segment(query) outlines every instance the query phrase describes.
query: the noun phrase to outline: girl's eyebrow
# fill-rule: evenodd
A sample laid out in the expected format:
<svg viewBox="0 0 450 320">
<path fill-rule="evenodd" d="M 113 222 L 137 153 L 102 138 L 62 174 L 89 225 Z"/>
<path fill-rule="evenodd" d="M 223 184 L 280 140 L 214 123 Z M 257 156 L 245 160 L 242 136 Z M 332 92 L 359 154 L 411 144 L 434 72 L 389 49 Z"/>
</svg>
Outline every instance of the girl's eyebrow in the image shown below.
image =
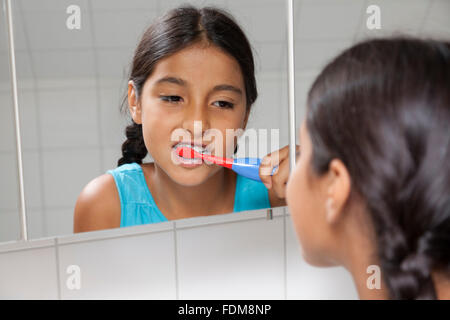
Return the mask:
<svg viewBox="0 0 450 320">
<path fill-rule="evenodd" d="M 164 77 L 155 82 L 158 84 L 166 82 L 180 85 L 181 86 L 185 86 L 188 84 L 183 79 L 169 76 L 168 77 Z"/>
<path fill-rule="evenodd" d="M 212 91 L 214 92 L 217 91 L 221 91 L 225 90 L 234 92 L 240 95 L 242 95 L 242 90 L 234 86 L 225 84 L 221 84 L 223 85 L 218 85 L 214 87 Z"/>
<path fill-rule="evenodd" d="M 187 82 L 183 79 L 170 76 L 168 76 L 160 79 L 156 81 L 156 84 L 158 84 L 166 82 L 179 85 L 182 86 L 187 86 Z M 216 85 L 212 90 L 213 92 L 222 91 L 231 91 L 236 93 L 240 95 L 242 95 L 242 90 L 234 86 L 227 84 Z"/>
</svg>

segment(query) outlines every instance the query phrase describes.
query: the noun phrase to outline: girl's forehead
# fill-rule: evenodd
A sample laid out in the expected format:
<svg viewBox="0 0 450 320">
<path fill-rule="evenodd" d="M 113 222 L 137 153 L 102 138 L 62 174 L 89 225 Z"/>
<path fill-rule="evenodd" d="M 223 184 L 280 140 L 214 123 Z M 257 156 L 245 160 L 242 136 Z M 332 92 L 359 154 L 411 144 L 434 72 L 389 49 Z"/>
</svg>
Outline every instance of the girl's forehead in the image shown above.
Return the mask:
<svg viewBox="0 0 450 320">
<path fill-rule="evenodd" d="M 234 58 L 219 48 L 213 45 L 192 45 L 158 61 L 152 74 L 156 77 L 171 75 L 175 75 L 181 78 L 204 78 L 221 80 L 223 81 L 234 82 L 234 85 L 243 85 L 243 78 L 239 64 Z"/>
</svg>

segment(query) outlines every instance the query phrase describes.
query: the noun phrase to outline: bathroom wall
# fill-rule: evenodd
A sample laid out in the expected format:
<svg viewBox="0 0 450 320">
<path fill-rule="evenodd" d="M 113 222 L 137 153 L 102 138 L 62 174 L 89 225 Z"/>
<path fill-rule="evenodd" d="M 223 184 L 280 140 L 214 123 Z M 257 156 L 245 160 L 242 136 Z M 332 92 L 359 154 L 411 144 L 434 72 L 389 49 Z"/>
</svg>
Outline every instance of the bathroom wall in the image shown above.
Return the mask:
<svg viewBox="0 0 450 320">
<path fill-rule="evenodd" d="M 302 259 L 287 207 L 273 208 L 271 219 L 266 209 L 147 225 L 48 238 L 23 242 L 11 242 L 0 245 L 0 299 L 185 299 L 357 299 L 357 293 L 349 273 L 341 267 L 325 268 L 313 268 Z M 80 289 L 70 289 L 71 270 L 67 271 L 72 264 L 80 268 Z"/>
<path fill-rule="evenodd" d="M 249 120 L 248 128 L 279 129 L 279 147 L 288 145 L 286 6 L 281 0 L 204 0 L 190 1 L 174 0 L 134 1 L 72 0 L 17 0 L 12 2 L 14 23 L 24 170 L 25 190 L 29 237 L 33 239 L 72 233 L 74 204 L 83 187 L 93 178 L 116 166 L 128 118 L 119 113 L 119 106 L 126 87 L 126 76 L 133 52 L 141 33 L 157 16 L 182 3 L 190 3 L 197 6 L 214 5 L 228 9 L 244 29 L 255 51 L 256 71 L 259 95 Z M 364 38 L 400 33 L 423 36 L 450 37 L 450 2 L 445 0 L 376 0 L 372 1 L 350 0 L 295 0 L 294 5 L 297 130 L 303 120 L 306 104 L 306 94 L 314 78 L 330 58 L 353 43 Z M 12 105 L 11 103 L 5 25 L 0 23 L 0 91 L 1 115 L 0 166 L 2 173 L 0 200 L 0 241 L 18 239 L 18 191 Z M 80 5 L 82 20 L 81 29 L 76 31 L 65 29 L 66 9 L 69 4 Z M 365 23 L 367 18 L 366 8 L 370 4 L 380 5 L 382 30 L 368 30 Z M 245 149 L 238 149 L 238 156 L 244 155 Z M 267 153 L 272 151 L 268 143 Z M 152 161 L 149 155 L 144 161 Z"/>
</svg>

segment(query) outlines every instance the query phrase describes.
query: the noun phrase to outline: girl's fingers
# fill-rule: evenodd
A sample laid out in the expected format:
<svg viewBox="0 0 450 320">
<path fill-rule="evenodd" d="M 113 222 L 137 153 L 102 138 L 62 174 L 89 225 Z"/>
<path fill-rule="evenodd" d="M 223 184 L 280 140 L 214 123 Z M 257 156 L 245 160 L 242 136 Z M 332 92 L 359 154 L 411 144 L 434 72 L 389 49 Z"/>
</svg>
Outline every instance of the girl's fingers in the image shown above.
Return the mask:
<svg viewBox="0 0 450 320">
<path fill-rule="evenodd" d="M 266 186 L 269 190 L 271 188 L 273 183 L 272 172 L 274 167 L 281 164 L 284 160 L 288 158 L 289 152 L 289 145 L 288 145 L 274 152 L 267 154 L 262 160 L 260 167 L 259 173 L 261 180 Z M 280 170 L 280 166 L 275 171 L 274 175 L 277 175 Z M 299 146 L 297 146 L 297 150 L 299 150 Z M 284 172 L 283 176 L 286 174 Z M 289 172 L 286 173 L 289 174 Z"/>
<path fill-rule="evenodd" d="M 279 165 L 278 170 L 272 177 L 272 183 L 273 189 L 278 198 L 283 198 L 284 200 L 286 193 L 286 186 L 289 176 L 289 162 L 288 158 L 284 158 Z"/>
<path fill-rule="evenodd" d="M 267 189 L 270 189 L 272 184 L 272 177 L 270 174 L 272 170 L 270 155 L 266 155 L 262 160 L 259 170 L 259 175 L 262 182 L 263 182 Z"/>
</svg>

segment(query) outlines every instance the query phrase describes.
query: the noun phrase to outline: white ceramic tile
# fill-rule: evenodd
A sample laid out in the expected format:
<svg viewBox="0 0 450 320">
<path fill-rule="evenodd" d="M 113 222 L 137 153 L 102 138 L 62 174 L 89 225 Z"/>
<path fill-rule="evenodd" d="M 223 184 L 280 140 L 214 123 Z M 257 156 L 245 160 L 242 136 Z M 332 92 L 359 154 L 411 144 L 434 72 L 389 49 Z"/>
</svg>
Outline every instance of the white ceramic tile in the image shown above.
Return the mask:
<svg viewBox="0 0 450 320">
<path fill-rule="evenodd" d="M 142 34 L 150 25 L 153 22 L 157 15 L 155 11 L 143 10 L 137 10 L 133 11 L 95 11 L 93 12 L 95 40 L 95 44 L 97 48 L 114 47 L 125 47 L 134 50 L 138 43 Z"/>
<path fill-rule="evenodd" d="M 176 299 L 175 273 L 174 241 L 173 230 L 145 235 L 122 237 L 114 239 L 90 241 L 86 242 L 59 246 L 61 293 L 62 299 Z M 78 265 L 81 272 L 81 288 L 77 290 L 69 290 L 66 284 L 69 275 L 66 271 L 69 265 Z"/>
<path fill-rule="evenodd" d="M 54 247 L 49 247 L 45 248 L 39 248 L 0 253 L 0 299 L 58 299 L 57 286 L 57 275 L 55 253 Z"/>
<path fill-rule="evenodd" d="M 195 7 L 199 8 L 207 6 L 215 6 L 221 8 L 227 8 L 227 2 L 230 2 L 226 0 L 188 0 L 190 1 L 182 0 L 159 0 L 159 4 L 158 5 L 160 10 L 159 12 L 161 15 L 167 13 L 169 10 L 184 4 L 189 4 Z"/>
<path fill-rule="evenodd" d="M 286 230 L 287 272 L 286 276 L 287 280 L 287 299 L 358 299 L 356 288 L 349 272 L 342 267 L 319 268 L 311 266 L 303 259 L 300 248 L 290 216 L 286 216 Z"/>
<path fill-rule="evenodd" d="M 274 220 L 253 220 L 206 226 L 196 228 L 177 230 L 178 274 L 180 299 L 282 299 L 284 294 L 283 271 L 283 217 L 274 217 Z"/>
<path fill-rule="evenodd" d="M 352 42 L 350 38 L 343 40 L 327 40 L 323 41 L 307 40 L 297 41 L 295 45 L 295 66 L 296 70 L 321 69 L 335 57 L 345 49 L 351 46 Z"/>
<path fill-rule="evenodd" d="M 12 96 L 9 91 L 4 92 L 0 92 L 0 151 L 4 151 L 15 152 L 15 137 L 14 112 L 12 100 Z"/>
<path fill-rule="evenodd" d="M 47 236 L 44 232 L 44 226 L 45 218 L 41 209 L 27 208 L 26 215 L 27 221 L 27 225 L 28 239 L 39 239 Z"/>
<path fill-rule="evenodd" d="M 20 7 L 23 12 L 50 12 L 54 11 L 61 12 L 65 12 L 67 7 L 71 5 L 78 5 L 82 11 L 88 10 L 88 0 L 42 0 L 38 1 L 30 0 L 18 0 Z M 98 0 L 92 1 L 97 2 Z"/>
<path fill-rule="evenodd" d="M 258 97 L 251 110 L 251 122 L 247 124 L 255 127 L 266 128 L 279 128 L 281 123 L 280 114 L 279 110 L 283 107 L 280 102 L 281 90 L 281 81 L 277 80 L 269 80 L 263 79 L 257 82 L 258 92 Z"/>
<path fill-rule="evenodd" d="M 100 95 L 100 110 L 101 132 L 102 146 L 115 146 L 120 145 L 126 140 L 125 130 L 126 126 L 131 122 L 128 115 L 121 113 L 120 108 L 122 96 L 122 92 L 114 89 L 106 88 L 101 88 L 99 93 Z"/>
<path fill-rule="evenodd" d="M 120 144 L 115 147 L 106 147 L 102 148 L 103 157 L 103 163 L 102 172 L 113 169 L 117 167 L 118 160 L 122 157 L 121 146 Z"/>
<path fill-rule="evenodd" d="M 319 73 L 319 71 L 300 71 L 296 73 L 296 80 L 295 84 L 296 94 L 296 123 L 299 128 L 301 123 L 304 118 L 305 118 L 306 114 L 307 104 L 307 95 L 315 79 Z"/>
<path fill-rule="evenodd" d="M 42 196 L 42 174 L 41 170 L 42 166 L 40 157 L 38 151 L 28 151 L 24 150 L 22 159 L 23 161 L 23 174 L 24 182 L 25 190 L 24 188 L 26 207 L 29 208 L 38 208 L 43 205 Z"/>
<path fill-rule="evenodd" d="M 38 119 L 38 111 L 36 107 L 36 101 L 37 95 L 34 91 L 28 90 L 18 90 L 19 115 L 20 119 L 21 139 L 22 149 L 35 149 L 39 146 Z"/>
<path fill-rule="evenodd" d="M 295 18 L 295 30 L 294 35 L 297 41 L 309 39 L 317 40 L 322 39 L 326 40 L 331 39 L 351 39 L 353 38 L 359 24 L 362 8 L 364 1 L 355 1 L 342 3 L 333 0 L 333 2 L 320 4 L 311 2 L 302 2 L 296 11 L 298 14 Z"/>
<path fill-rule="evenodd" d="M 8 44 L 8 37 L 6 29 L 6 23 L 1 23 L 0 26 L 0 54 L 7 54 L 8 52 L 9 47 Z M 0 11 L 0 18 L 2 21 L 6 21 L 4 9 L 3 11 Z M 3 70 L 3 66 L 2 69 L 0 70 Z"/>
<path fill-rule="evenodd" d="M 31 77 L 32 79 L 34 75 L 34 67 L 31 61 L 31 57 L 29 53 L 26 51 L 18 51 L 15 53 L 16 65 L 16 69 L 17 79 L 19 90 L 23 88 L 26 82 L 30 81 Z M 20 104 L 20 99 L 19 102 Z"/>
<path fill-rule="evenodd" d="M 446 0 L 435 0 L 432 4 L 426 20 L 420 33 L 426 36 L 430 36 L 437 37 L 445 39 L 450 39 L 450 1 Z"/>
<path fill-rule="evenodd" d="M 9 59 L 9 55 L 7 51 L 3 49 L 0 53 L 0 71 L 1 69 L 0 76 L 0 82 L 4 85 L 9 85 L 9 89 L 10 87 L 10 74 Z"/>
<path fill-rule="evenodd" d="M 11 152 L 5 153 L 0 153 L 0 176 L 2 177 L 0 180 L 0 210 L 4 211 L 13 210 L 17 210 L 19 207 L 19 190 L 18 177 L 16 153 Z"/>
<path fill-rule="evenodd" d="M 10 241 L 19 239 L 20 237 L 19 213 L 19 211 L 5 211 L 3 208 L 0 212 L 0 242 Z"/>
<path fill-rule="evenodd" d="M 271 130 L 278 130 L 279 139 L 276 143 L 281 148 L 283 145 L 282 137 L 287 134 L 288 123 L 287 114 L 287 94 L 285 86 L 280 79 L 264 79 L 264 78 L 258 81 L 258 98 L 252 108 L 247 128 L 262 128 L 267 129 L 267 149 L 270 153 L 271 145 Z"/>
<path fill-rule="evenodd" d="M 93 179 L 101 174 L 100 150 L 96 149 L 77 149 L 78 150 L 44 151 L 43 156 L 44 163 L 42 176 L 44 181 L 44 193 L 45 205 L 47 208 L 56 207 L 74 207 L 77 199 L 84 186 Z"/>
<path fill-rule="evenodd" d="M 108 229 L 91 231 L 71 234 L 61 235 L 57 237 L 58 244 L 62 245 L 79 243 L 83 243 L 95 241 L 100 240 L 108 240 L 112 239 L 125 238 L 131 236 L 147 235 L 152 233 L 158 233 L 168 231 L 173 231 L 174 229 L 175 222 L 171 221 L 166 221 L 164 222 L 138 225 L 125 227 Z"/>
<path fill-rule="evenodd" d="M 429 5 L 429 1 L 417 0 L 399 0 L 395 1 L 383 0 L 376 0 L 369 3 L 380 7 L 381 29 L 371 30 L 367 29 L 366 22 L 369 15 L 365 12 L 364 17 L 359 29 L 357 39 L 373 38 L 383 36 L 408 35 L 414 36 L 418 33 L 419 29 L 423 22 Z"/>
<path fill-rule="evenodd" d="M 20 10 L 14 0 L 11 4 L 13 21 L 13 25 L 14 43 L 15 50 L 25 50 L 27 47 L 24 34 L 24 29 L 22 23 L 17 23 L 16 19 L 20 14 Z M 8 41 L 6 18 L 5 12 L 3 9 L 0 13 L 0 17 L 2 21 L 0 25 L 0 51 L 6 52 L 9 50 Z"/>
<path fill-rule="evenodd" d="M 23 12 L 23 15 L 17 17 L 16 22 L 24 24 L 28 36 L 29 46 L 31 50 L 54 49 L 63 49 L 88 48 L 92 46 L 92 36 L 91 25 L 88 11 L 81 12 L 80 19 L 80 29 L 68 29 L 66 25 L 66 21 L 69 16 L 64 9 L 63 10 L 52 12 Z"/>
<path fill-rule="evenodd" d="M 269 43 L 261 42 L 253 42 L 252 45 L 254 49 L 253 53 L 254 57 L 255 65 L 255 73 L 264 72 L 274 72 L 280 74 L 285 73 L 285 68 L 282 64 L 282 56 L 285 52 L 284 47 L 287 45 L 283 42 L 267 42 Z"/>
<path fill-rule="evenodd" d="M 33 66 L 36 78 L 61 78 L 65 79 L 69 78 L 86 77 L 94 77 L 96 74 L 96 70 L 94 62 L 94 53 L 93 49 L 86 48 L 88 49 L 74 49 L 52 50 L 46 50 L 32 51 Z"/>
<path fill-rule="evenodd" d="M 47 148 L 66 147 L 64 148 L 77 147 L 94 147 L 99 146 L 97 99 L 95 88 L 89 89 L 70 89 L 48 90 L 40 90 L 39 95 L 40 125 L 42 132 L 42 147 Z"/>
<path fill-rule="evenodd" d="M 98 71 L 99 77 L 116 77 L 122 79 L 128 79 L 129 69 L 132 63 L 133 56 L 134 52 L 134 47 L 130 46 L 125 48 L 117 48 L 97 49 L 96 53 L 98 66 Z"/>
<path fill-rule="evenodd" d="M 210 225 L 220 225 L 226 223 L 236 223 L 240 221 L 252 220 L 259 219 L 266 219 L 267 215 L 267 209 L 259 209 L 253 210 L 227 213 L 208 216 L 203 216 L 181 219 L 175 221 L 177 229 L 189 228 Z M 277 208 L 273 208 L 273 216 L 281 216 L 285 213 L 281 207 Z"/>
<path fill-rule="evenodd" d="M 134 10 L 138 9 L 149 10 L 156 10 L 157 2 L 156 0 L 148 1 L 150 0 L 131 0 L 123 1 L 117 0 L 113 1 L 109 0 L 95 0 L 90 2 L 93 10 L 97 11 L 124 10 Z"/>
<path fill-rule="evenodd" d="M 261 3 L 260 1 L 231 1 L 228 5 L 230 13 L 234 16 L 238 23 L 243 29 L 250 42 L 258 41 L 261 42 L 284 41 L 287 33 L 287 10 L 284 2 Z"/>
<path fill-rule="evenodd" d="M 45 210 L 45 217 L 44 221 L 46 232 L 45 236 L 58 236 L 62 235 L 73 234 L 73 208 L 59 208 L 55 209 L 47 208 Z"/>
</svg>

